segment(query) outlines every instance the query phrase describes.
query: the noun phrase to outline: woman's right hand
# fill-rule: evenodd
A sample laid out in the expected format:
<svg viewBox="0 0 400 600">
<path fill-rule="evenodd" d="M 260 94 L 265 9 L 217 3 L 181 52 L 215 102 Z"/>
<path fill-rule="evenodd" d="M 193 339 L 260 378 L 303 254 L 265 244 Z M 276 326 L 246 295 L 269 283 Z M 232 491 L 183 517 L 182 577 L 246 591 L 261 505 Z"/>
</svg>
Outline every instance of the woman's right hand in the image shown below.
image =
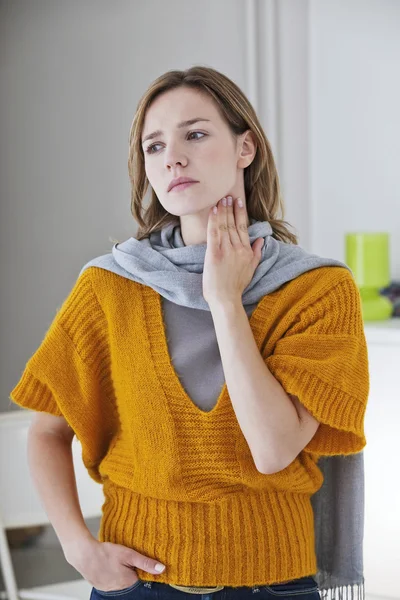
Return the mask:
<svg viewBox="0 0 400 600">
<path fill-rule="evenodd" d="M 156 575 L 161 573 L 154 568 L 158 561 L 145 556 L 134 550 L 125 546 L 108 542 L 100 542 L 94 538 L 84 541 L 76 540 L 73 547 L 64 548 L 65 559 L 95 588 L 102 591 L 115 591 L 124 589 L 131 586 L 139 579 L 136 572 L 135 567 Z"/>
</svg>

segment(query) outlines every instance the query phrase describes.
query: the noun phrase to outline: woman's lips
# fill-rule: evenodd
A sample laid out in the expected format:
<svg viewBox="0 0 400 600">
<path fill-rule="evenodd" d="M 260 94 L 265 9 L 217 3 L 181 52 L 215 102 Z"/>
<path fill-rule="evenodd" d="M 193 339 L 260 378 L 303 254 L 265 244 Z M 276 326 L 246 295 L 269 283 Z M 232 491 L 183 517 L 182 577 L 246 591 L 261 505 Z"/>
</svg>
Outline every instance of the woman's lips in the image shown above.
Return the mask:
<svg viewBox="0 0 400 600">
<path fill-rule="evenodd" d="M 198 182 L 193 181 L 191 182 L 187 182 L 179 184 L 171 188 L 170 192 L 180 191 Z"/>
</svg>

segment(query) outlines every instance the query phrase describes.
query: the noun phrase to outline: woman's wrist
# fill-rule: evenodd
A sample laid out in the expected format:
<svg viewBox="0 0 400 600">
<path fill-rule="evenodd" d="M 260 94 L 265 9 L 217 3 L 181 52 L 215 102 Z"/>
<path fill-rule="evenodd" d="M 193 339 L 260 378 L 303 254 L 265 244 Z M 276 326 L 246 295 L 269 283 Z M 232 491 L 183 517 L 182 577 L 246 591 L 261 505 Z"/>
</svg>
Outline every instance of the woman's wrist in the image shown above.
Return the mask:
<svg viewBox="0 0 400 600">
<path fill-rule="evenodd" d="M 100 543 L 87 529 L 76 535 L 72 538 L 65 540 L 61 543 L 65 558 L 67 562 L 76 568 L 88 554 L 92 550 L 94 546 Z"/>
</svg>

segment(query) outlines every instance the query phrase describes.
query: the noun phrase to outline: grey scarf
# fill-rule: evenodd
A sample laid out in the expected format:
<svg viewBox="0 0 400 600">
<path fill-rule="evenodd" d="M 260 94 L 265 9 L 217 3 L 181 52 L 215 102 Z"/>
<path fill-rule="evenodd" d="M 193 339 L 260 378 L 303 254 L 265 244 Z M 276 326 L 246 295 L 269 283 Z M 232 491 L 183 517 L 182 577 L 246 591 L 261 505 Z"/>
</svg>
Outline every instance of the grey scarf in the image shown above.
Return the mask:
<svg viewBox="0 0 400 600">
<path fill-rule="evenodd" d="M 344 597 L 349 600 L 365 600 L 363 568 L 364 503 L 364 456 L 361 452 L 347 456 L 321 457 L 317 464 L 324 476 L 323 486 L 311 497 L 314 512 L 316 551 L 318 572 L 315 576 L 322 598 L 328 600 Z M 114 244 L 111 253 L 96 258 L 84 265 L 81 272 L 91 266 L 97 266 L 151 287 L 165 298 L 179 305 L 205 310 L 210 309 L 202 294 L 202 276 L 206 247 L 206 243 L 185 246 L 179 225 L 169 224 L 160 231 L 152 233 L 149 238 L 139 241 L 132 237 L 124 242 Z M 259 236 L 264 238 L 261 259 L 250 283 L 244 291 L 242 299 L 244 305 L 255 303 L 287 282 L 307 271 L 323 266 L 341 266 L 350 270 L 345 264 L 333 259 L 321 257 L 307 252 L 299 246 L 284 243 L 272 237 L 272 229 L 269 223 L 251 220 L 248 229 L 251 245 Z"/>
</svg>

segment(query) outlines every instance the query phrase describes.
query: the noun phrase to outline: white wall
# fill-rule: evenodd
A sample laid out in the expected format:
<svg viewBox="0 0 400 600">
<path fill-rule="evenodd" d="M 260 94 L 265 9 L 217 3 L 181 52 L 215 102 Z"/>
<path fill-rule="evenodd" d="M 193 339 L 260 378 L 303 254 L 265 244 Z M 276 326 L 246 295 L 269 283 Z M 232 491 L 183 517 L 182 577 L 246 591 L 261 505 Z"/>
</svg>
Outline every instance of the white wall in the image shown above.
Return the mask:
<svg viewBox="0 0 400 600">
<path fill-rule="evenodd" d="M 400 279 L 400 35 L 400 3 L 396 0 L 310 0 L 310 107 L 311 143 L 310 152 L 311 168 L 312 234 L 311 247 L 314 252 L 344 260 L 344 233 L 352 231 L 388 231 L 391 235 L 391 277 Z"/>
<path fill-rule="evenodd" d="M 277 148 L 279 171 L 283 194 L 287 211 L 286 220 L 296 227 L 300 245 L 311 252 L 311 237 L 310 152 L 309 69 L 308 55 L 309 47 L 309 31 L 308 0 L 275 0 L 277 47 L 277 79 L 276 92 L 278 107 L 277 115 L 278 141 Z"/>
</svg>

